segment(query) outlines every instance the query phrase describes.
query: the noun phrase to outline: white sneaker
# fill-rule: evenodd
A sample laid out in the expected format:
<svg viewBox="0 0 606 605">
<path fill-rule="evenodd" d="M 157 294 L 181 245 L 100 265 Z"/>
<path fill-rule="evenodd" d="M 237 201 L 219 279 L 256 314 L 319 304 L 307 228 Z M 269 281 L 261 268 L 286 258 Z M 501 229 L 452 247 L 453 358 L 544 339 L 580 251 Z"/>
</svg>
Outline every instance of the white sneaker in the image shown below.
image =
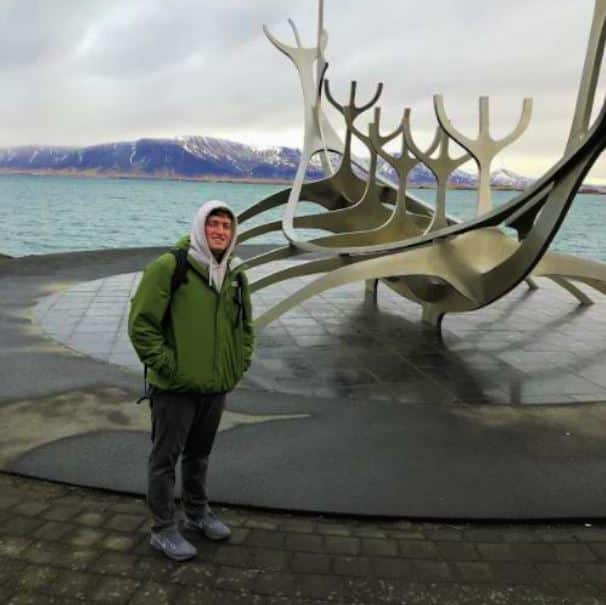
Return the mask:
<svg viewBox="0 0 606 605">
<path fill-rule="evenodd" d="M 191 559 L 197 555 L 197 551 L 196 547 L 186 540 L 180 533 L 176 527 L 172 527 L 156 532 L 152 531 L 150 539 L 150 545 L 157 550 L 161 551 L 164 555 L 173 560 L 180 561 Z"/>
</svg>

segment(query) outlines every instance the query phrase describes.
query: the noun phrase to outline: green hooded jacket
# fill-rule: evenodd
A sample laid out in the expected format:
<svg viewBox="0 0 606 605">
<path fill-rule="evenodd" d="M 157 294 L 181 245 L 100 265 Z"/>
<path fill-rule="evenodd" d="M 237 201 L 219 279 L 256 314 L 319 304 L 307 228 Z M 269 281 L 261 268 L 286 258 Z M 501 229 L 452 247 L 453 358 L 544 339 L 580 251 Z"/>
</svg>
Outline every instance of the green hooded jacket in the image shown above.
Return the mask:
<svg viewBox="0 0 606 605">
<path fill-rule="evenodd" d="M 164 390 L 191 391 L 206 393 L 220 393 L 232 390 L 250 365 L 254 343 L 250 293 L 245 273 L 237 266 L 237 259 L 232 257 L 220 294 L 208 284 L 208 269 L 190 258 L 187 279 L 176 291 L 168 309 L 172 276 L 176 266 L 176 258 L 168 251 L 146 267 L 137 290 L 131 301 L 128 330 L 131 341 L 141 361 L 148 366 L 148 383 Z M 178 240 L 177 247 L 188 249 L 190 240 L 188 235 Z M 238 286 L 241 282 L 241 304 L 238 298 Z"/>
</svg>

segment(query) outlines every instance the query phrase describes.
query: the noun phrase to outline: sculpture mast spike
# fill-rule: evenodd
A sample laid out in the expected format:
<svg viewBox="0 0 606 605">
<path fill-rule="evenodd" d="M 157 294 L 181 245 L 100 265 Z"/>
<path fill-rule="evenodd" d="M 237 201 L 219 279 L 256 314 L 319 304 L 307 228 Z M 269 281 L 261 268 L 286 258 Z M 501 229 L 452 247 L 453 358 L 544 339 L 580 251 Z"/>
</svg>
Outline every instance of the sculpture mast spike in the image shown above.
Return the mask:
<svg viewBox="0 0 606 605">
<path fill-rule="evenodd" d="M 322 91 L 321 88 L 321 82 L 325 69 L 326 60 L 325 62 L 323 47 L 324 25 L 324 0 L 319 0 L 318 17 L 317 45 L 318 53 L 316 71 L 317 97 L 317 103 L 321 102 L 320 101 Z"/>
<path fill-rule="evenodd" d="M 603 33 L 604 24 L 606 20 L 606 0 L 595 0 L 595 4 L 590 36 L 577 99 L 574 116 L 565 153 L 568 153 L 584 140 L 587 135 L 589 127 L 604 50 L 605 40 Z"/>
<path fill-rule="evenodd" d="M 322 33 L 324 29 L 324 0 L 319 0 L 318 23 L 318 48 L 321 48 L 321 39 Z"/>
<path fill-rule="evenodd" d="M 324 30 L 324 0 L 319 0 L 318 9 L 317 49 L 316 80 L 316 96 L 315 105 L 320 134 L 324 148 L 320 156 L 322 166 L 324 171 L 327 176 L 334 174 L 334 170 L 331 163 L 324 135 L 323 128 L 325 125 L 325 119 L 321 113 L 322 87 L 322 83 L 327 67 L 327 63 L 324 54 L 325 31 Z"/>
</svg>

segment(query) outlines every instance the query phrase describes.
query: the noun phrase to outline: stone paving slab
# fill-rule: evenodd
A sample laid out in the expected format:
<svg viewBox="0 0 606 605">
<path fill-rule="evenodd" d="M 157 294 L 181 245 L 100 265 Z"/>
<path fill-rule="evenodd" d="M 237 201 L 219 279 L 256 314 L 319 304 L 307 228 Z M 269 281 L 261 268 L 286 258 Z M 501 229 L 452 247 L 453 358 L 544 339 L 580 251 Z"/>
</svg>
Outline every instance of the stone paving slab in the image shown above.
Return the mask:
<svg viewBox="0 0 606 605">
<path fill-rule="evenodd" d="M 243 384 L 249 389 L 332 398 L 353 398 L 396 401 L 402 403 L 480 403 L 537 405 L 581 401 L 606 401 L 606 380 L 600 371 L 606 363 L 606 296 L 592 291 L 596 305 L 582 308 L 568 293 L 542 278 L 539 291 L 528 291 L 524 285 L 493 305 L 472 313 L 447 315 L 441 336 L 420 323 L 420 307 L 380 285 L 377 303 L 366 300 L 362 284 L 345 285 L 317 296 L 291 311 L 258 334 L 256 356 Z M 51 337 L 72 349 L 100 360 L 142 371 L 127 334 L 128 301 L 137 288 L 141 273 L 135 272 L 88 281 L 42 299 L 34 309 L 34 318 Z M 264 289 L 253 297 L 256 316 L 314 278 L 304 277 Z M 286 269 L 298 264 L 292 260 L 272 264 L 272 270 Z M 251 270 L 250 281 L 264 277 L 268 268 Z"/>
<path fill-rule="evenodd" d="M 171 562 L 148 546 L 149 521 L 145 504 L 141 498 L 53 483 L 0 473 L 0 598 L 7 603 L 197 603 L 278 605 L 397 603 L 467 605 L 505 604 L 600 605 L 606 602 L 606 525 L 602 523 L 534 523 L 530 524 L 422 522 L 382 518 L 366 519 L 260 511 L 238 507 L 214 506 L 217 513 L 235 530 L 230 541 L 219 545 L 188 533 L 200 550 L 197 559 L 183 563 Z"/>
</svg>

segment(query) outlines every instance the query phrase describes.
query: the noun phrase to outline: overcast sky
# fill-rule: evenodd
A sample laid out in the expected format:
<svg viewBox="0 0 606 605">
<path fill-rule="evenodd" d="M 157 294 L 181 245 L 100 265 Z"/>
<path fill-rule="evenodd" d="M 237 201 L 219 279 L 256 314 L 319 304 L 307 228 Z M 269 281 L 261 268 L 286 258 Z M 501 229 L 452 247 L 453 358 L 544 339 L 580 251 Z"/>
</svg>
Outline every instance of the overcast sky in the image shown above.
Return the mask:
<svg viewBox="0 0 606 605">
<path fill-rule="evenodd" d="M 0 146 L 35 144 L 83 145 L 148 137 L 191 135 L 217 136 L 249 143 L 301 146 L 302 116 L 298 80 L 294 68 L 262 35 L 264 22 L 281 40 L 293 41 L 287 18 L 293 17 L 305 42 L 316 42 L 317 0 L 23 0 L 0 1 L 0 116 Z M 325 24 L 330 36 L 326 55 L 330 65 L 328 74 L 336 94 L 344 99 L 351 79 L 358 79 L 360 95 L 371 95 L 377 81 L 386 83 L 383 99 L 386 127 L 395 126 L 404 105 L 413 107 L 413 132 L 422 143 L 433 133 L 432 94 L 442 92 L 453 124 L 473 136 L 477 129 L 477 98 L 490 94 L 494 134 L 503 135 L 516 125 L 524 96 L 534 97 L 533 119 L 527 133 L 496 161 L 494 168 L 502 166 L 536 177 L 559 158 L 568 134 L 593 10 L 593 0 L 511 0 L 502 3 L 483 0 L 326 0 Z M 606 162 L 600 161 L 592 180 L 606 180 Z"/>
</svg>

